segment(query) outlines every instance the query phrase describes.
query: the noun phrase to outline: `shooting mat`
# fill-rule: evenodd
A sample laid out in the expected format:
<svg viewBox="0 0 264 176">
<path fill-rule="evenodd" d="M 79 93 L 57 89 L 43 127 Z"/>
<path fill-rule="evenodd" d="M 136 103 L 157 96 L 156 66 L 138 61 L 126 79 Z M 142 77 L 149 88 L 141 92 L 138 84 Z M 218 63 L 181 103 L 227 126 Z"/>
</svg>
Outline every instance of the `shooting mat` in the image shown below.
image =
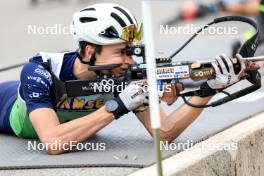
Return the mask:
<svg viewBox="0 0 264 176">
<path fill-rule="evenodd" d="M 155 161 L 155 154 L 152 139 L 143 126 L 132 113 L 130 113 L 109 125 L 88 141 L 86 143 L 105 143 L 105 151 L 77 151 L 56 156 L 48 155 L 43 151 L 38 151 L 28 150 L 28 140 L 17 138 L 12 136 L 0 135 L 0 169 L 29 168 L 40 168 L 63 167 L 78 167 L 87 166 L 106 167 L 110 166 L 125 167 L 144 167 L 153 164 Z M 174 142 L 175 143 L 190 141 L 197 142 L 203 140 L 220 131 L 238 122 L 250 117 L 252 115 L 261 112 L 264 108 L 264 92 L 261 90 L 219 107 L 206 109 L 199 118 L 180 135 Z M 169 157 L 179 151 L 173 147 L 177 145 L 171 145 L 173 150 L 163 151 L 163 158 Z M 179 100 L 174 105 L 166 108 L 168 113 L 183 103 Z"/>
</svg>

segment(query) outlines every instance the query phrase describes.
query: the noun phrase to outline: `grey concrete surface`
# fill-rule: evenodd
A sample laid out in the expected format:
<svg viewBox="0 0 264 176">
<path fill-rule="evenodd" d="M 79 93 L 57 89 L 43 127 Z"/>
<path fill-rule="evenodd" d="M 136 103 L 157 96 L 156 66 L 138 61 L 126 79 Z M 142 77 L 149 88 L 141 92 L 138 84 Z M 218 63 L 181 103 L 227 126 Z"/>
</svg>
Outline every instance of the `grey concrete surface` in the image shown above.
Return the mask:
<svg viewBox="0 0 264 176">
<path fill-rule="evenodd" d="M 168 159 L 163 161 L 163 166 L 164 176 L 240 176 L 262 176 L 264 173 L 264 156 L 263 152 L 264 146 L 263 147 L 264 139 L 264 114 L 261 113 L 226 130 L 215 135 L 207 140 L 196 145 L 192 148 L 182 152 Z M 156 176 L 156 165 L 138 171 L 128 176 L 142 176 L 149 175 Z"/>
<path fill-rule="evenodd" d="M 126 168 L 116 167 L 108 168 L 100 167 L 96 167 L 94 168 L 66 168 L 46 169 L 30 169 L 10 170 L 0 170 L 0 175 L 3 176 L 52 176 L 98 176 L 110 176 L 108 175 L 115 176 L 122 176 L 127 175 L 134 172 L 135 171 L 139 169 L 135 168 Z"/>
</svg>

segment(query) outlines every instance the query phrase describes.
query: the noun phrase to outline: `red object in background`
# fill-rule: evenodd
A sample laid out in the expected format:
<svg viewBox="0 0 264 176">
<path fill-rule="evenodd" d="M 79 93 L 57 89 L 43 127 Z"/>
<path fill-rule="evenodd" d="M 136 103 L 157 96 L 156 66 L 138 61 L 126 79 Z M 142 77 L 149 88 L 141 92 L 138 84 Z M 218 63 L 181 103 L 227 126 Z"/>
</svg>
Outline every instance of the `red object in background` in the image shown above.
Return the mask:
<svg viewBox="0 0 264 176">
<path fill-rule="evenodd" d="M 197 4 L 195 2 L 191 1 L 187 1 L 185 2 L 184 2 L 182 10 L 181 18 L 184 20 L 190 20 L 196 17 L 197 16 L 198 8 L 199 8 Z"/>
</svg>

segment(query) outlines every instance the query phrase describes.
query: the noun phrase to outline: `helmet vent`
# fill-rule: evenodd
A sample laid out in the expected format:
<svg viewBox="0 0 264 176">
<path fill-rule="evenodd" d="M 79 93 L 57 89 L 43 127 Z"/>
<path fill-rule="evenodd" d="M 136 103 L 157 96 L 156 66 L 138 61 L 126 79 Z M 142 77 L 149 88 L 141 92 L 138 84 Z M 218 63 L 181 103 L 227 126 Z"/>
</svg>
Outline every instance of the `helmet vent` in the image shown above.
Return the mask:
<svg viewBox="0 0 264 176">
<path fill-rule="evenodd" d="M 99 35 L 106 38 L 110 39 L 114 39 L 119 38 L 117 30 L 112 26 L 109 27 L 100 33 Z"/>
<path fill-rule="evenodd" d="M 87 8 L 82 10 L 79 12 L 88 11 L 95 11 L 95 8 Z"/>
<path fill-rule="evenodd" d="M 123 9 L 117 6 L 115 7 L 114 8 L 118 10 L 125 15 L 128 19 L 131 25 L 132 23 L 133 25 L 133 21 L 129 14 Z"/>
<path fill-rule="evenodd" d="M 115 13 L 112 12 L 111 14 L 111 18 L 112 17 L 119 23 L 121 27 L 123 27 L 128 26 L 126 24 L 122 19 L 122 18 Z"/>
<path fill-rule="evenodd" d="M 87 17 L 82 17 L 78 20 L 82 23 L 86 23 L 90 22 L 97 21 L 97 18 Z"/>
</svg>

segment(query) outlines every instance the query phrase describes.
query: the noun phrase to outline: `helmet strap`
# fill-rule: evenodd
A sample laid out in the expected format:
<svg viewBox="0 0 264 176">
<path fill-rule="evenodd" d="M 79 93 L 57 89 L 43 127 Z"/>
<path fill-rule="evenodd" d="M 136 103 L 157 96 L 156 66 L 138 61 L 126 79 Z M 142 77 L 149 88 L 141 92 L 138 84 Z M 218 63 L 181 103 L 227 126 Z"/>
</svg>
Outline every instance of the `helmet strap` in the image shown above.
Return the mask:
<svg viewBox="0 0 264 176">
<path fill-rule="evenodd" d="M 95 54 L 96 56 L 96 49 L 95 51 L 92 55 L 90 59 L 90 61 L 86 62 L 88 61 L 84 61 L 82 56 L 80 52 L 80 48 L 79 47 L 76 51 L 77 55 L 77 57 L 80 61 L 82 64 L 93 65 L 94 65 L 96 58 Z"/>
</svg>

